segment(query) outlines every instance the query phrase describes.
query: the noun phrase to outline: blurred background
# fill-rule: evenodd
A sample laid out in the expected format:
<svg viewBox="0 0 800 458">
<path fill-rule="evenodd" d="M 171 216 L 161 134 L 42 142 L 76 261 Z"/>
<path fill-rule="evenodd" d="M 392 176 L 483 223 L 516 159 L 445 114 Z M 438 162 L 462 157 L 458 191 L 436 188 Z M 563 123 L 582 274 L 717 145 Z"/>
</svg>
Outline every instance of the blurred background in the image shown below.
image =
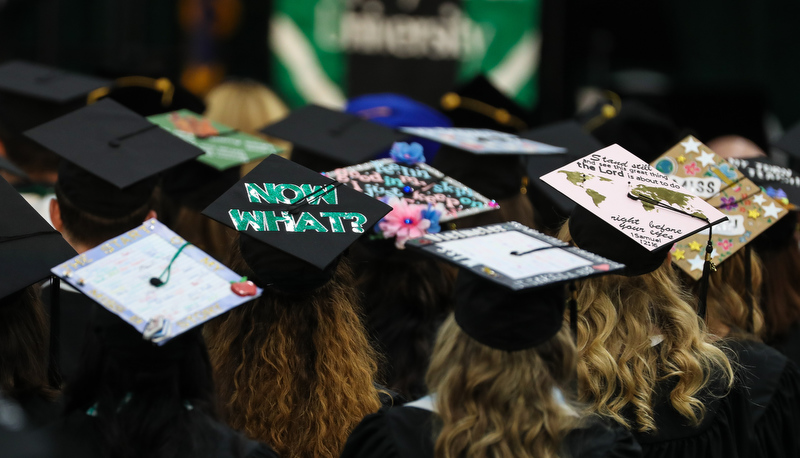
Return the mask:
<svg viewBox="0 0 800 458">
<path fill-rule="evenodd" d="M 129 75 L 166 76 L 201 96 L 228 77 L 253 79 L 272 87 L 290 108 L 312 102 L 331 107 L 343 107 L 347 99 L 364 93 L 399 92 L 436 107 L 441 94 L 479 74 L 485 74 L 501 91 L 532 112 L 533 125 L 571 117 L 580 107 L 589 107 L 609 89 L 624 99 L 636 99 L 671 117 L 679 126 L 692 126 L 702 139 L 734 132 L 763 145 L 800 119 L 800 86 L 797 82 L 800 51 L 800 2 L 785 0 L 744 1 L 740 0 L 671 1 L 591 0 L 0 0 L 0 61 L 23 59 L 112 78 Z"/>
</svg>

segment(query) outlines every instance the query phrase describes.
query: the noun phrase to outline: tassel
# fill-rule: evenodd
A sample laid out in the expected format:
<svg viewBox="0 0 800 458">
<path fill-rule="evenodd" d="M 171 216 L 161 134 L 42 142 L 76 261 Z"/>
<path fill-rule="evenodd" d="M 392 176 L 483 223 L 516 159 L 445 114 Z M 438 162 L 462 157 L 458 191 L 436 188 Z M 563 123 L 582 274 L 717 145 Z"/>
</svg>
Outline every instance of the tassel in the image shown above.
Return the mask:
<svg viewBox="0 0 800 458">
<path fill-rule="evenodd" d="M 709 225 L 709 236 L 706 251 L 702 277 L 700 283 L 698 293 L 698 308 L 697 312 L 701 319 L 705 320 L 706 316 L 707 302 L 707 295 L 709 284 L 709 276 L 712 271 L 716 271 L 716 267 L 711 259 L 711 253 L 713 252 L 712 233 L 712 229 Z"/>
<path fill-rule="evenodd" d="M 49 355 L 48 378 L 51 386 L 56 389 L 60 389 L 62 380 L 60 370 L 60 323 L 61 319 L 60 298 L 60 279 L 56 276 L 51 277 L 50 294 L 50 328 Z"/>
</svg>

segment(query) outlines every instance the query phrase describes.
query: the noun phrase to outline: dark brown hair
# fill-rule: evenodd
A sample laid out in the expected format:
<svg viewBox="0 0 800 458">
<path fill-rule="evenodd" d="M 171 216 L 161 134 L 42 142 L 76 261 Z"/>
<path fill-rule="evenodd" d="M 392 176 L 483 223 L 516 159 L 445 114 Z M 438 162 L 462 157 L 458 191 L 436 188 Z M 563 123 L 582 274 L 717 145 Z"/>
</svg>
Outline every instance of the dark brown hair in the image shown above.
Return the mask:
<svg viewBox="0 0 800 458">
<path fill-rule="evenodd" d="M 76 242 L 91 246 L 95 246 L 105 241 L 118 236 L 141 225 L 150 210 L 154 208 L 156 200 L 155 193 L 147 203 L 122 218 L 107 218 L 94 215 L 79 209 L 65 196 L 58 183 L 55 187 L 55 193 L 64 227 L 70 238 Z"/>
<path fill-rule="evenodd" d="M 0 390 L 17 399 L 33 395 L 53 399 L 57 393 L 48 385 L 48 359 L 49 325 L 40 295 L 40 287 L 33 285 L 0 299 Z"/>
</svg>

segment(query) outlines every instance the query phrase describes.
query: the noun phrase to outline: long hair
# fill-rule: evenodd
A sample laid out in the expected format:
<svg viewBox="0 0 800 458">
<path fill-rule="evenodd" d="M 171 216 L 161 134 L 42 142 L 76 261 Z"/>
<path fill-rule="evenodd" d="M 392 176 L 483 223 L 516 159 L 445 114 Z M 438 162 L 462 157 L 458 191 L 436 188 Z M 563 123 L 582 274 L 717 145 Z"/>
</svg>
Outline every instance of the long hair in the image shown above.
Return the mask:
<svg viewBox="0 0 800 458">
<path fill-rule="evenodd" d="M 668 396 L 672 407 L 692 425 L 698 425 L 704 417 L 706 407 L 698 395 L 714 380 L 722 380 L 729 388 L 733 382 L 733 369 L 725 353 L 713 344 L 692 304 L 693 299 L 679 284 L 676 274 L 667 258 L 660 267 L 651 273 L 633 277 L 610 275 L 577 282 L 578 321 L 577 328 L 579 399 L 588 402 L 592 410 L 629 428 L 644 432 L 657 430 L 656 421 L 653 417 L 654 393 L 658 382 L 674 377 L 678 381 Z M 567 223 L 558 235 L 561 240 L 571 241 Z M 660 333 L 664 340 L 658 345 L 652 346 L 650 337 Z"/>
<path fill-rule="evenodd" d="M 397 250 L 389 240 L 390 247 L 385 252 L 378 247 L 363 247 L 369 254 L 352 258 L 357 277 L 358 290 L 362 293 L 367 326 L 371 339 L 382 354 L 380 365 L 381 381 L 389 388 L 396 391 L 410 399 L 416 399 L 426 394 L 425 377 L 437 330 L 453 307 L 452 295 L 456 274 L 456 269 L 426 256 L 407 250 Z M 356 246 L 350 254 L 356 255 Z"/>
<path fill-rule="evenodd" d="M 435 458 L 481 458 L 485 457 L 506 458 L 548 458 L 558 456 L 563 438 L 579 424 L 579 416 L 556 397 L 556 389 L 564 390 L 573 378 L 577 356 L 568 327 L 564 326 L 558 334 L 548 341 L 533 348 L 512 352 L 494 349 L 479 343 L 462 331 L 451 314 L 442 326 L 437 339 L 427 377 L 428 386 L 435 395 L 435 404 L 439 418 L 435 424 Z"/>
<path fill-rule="evenodd" d="M 761 291 L 762 295 L 760 303 L 762 308 L 765 322 L 764 340 L 768 343 L 779 341 L 794 327 L 800 325 L 800 283 L 797 279 L 797 274 L 800 270 L 800 249 L 794 237 L 790 237 L 776 246 L 760 249 L 759 254 L 762 261 L 764 271 L 769 274 L 764 276 L 764 280 Z"/>
<path fill-rule="evenodd" d="M 0 391 L 19 401 L 28 396 L 37 396 L 51 400 L 55 398 L 57 392 L 48 385 L 48 359 L 49 325 L 40 295 L 40 287 L 32 285 L 0 299 Z"/>
<path fill-rule="evenodd" d="M 291 294 L 269 289 L 259 298 L 235 309 L 225 316 L 211 322 L 207 328 L 207 340 L 224 414 L 229 425 L 271 445 L 283 457 L 338 457 L 349 434 L 362 418 L 380 408 L 379 394 L 373 383 L 377 370 L 376 356 L 370 345 L 355 306 L 357 298 L 353 273 L 346 261 L 342 260 L 330 281 L 315 290 L 304 293 Z M 231 265 L 236 272 L 252 273 L 240 256 L 232 256 Z"/>
<path fill-rule="evenodd" d="M 186 240 L 210 255 L 213 259 L 223 260 L 227 258 L 230 246 L 232 242 L 235 238 L 236 232 L 232 229 L 214 220 L 203 215 L 198 211 L 185 207 L 180 207 L 172 225 L 172 229 Z"/>
<path fill-rule="evenodd" d="M 161 348 L 153 348 L 138 335 L 138 344 L 130 340 L 122 347 L 113 343 L 126 333 L 135 333 L 132 327 L 120 321 L 120 325 L 106 332 L 98 331 L 98 327 L 88 334 L 77 375 L 66 389 L 66 413 L 91 414 L 96 416 L 95 427 L 99 434 L 99 447 L 103 456 L 116 458 L 192 456 L 196 457 L 217 456 L 214 451 L 218 444 L 217 429 L 209 423 L 216 417 L 213 383 L 209 359 L 199 330 L 194 330 L 177 337 Z M 169 352 L 168 357 L 164 357 L 163 351 Z"/>
<path fill-rule="evenodd" d="M 759 294 L 762 284 L 762 268 L 760 260 L 755 252 L 751 250 L 751 291 L 747 291 L 745 279 L 745 250 L 739 250 L 718 266 L 716 271 L 709 276 L 709 285 L 707 295 L 707 311 L 706 320 L 709 331 L 717 336 L 724 337 L 729 328 L 733 335 L 742 338 L 762 338 L 764 331 L 764 319 L 759 302 Z M 699 282 L 688 279 L 686 275 L 682 274 L 685 283 L 689 285 L 696 294 L 700 287 Z M 751 318 L 747 304 L 748 296 L 753 306 Z"/>
</svg>

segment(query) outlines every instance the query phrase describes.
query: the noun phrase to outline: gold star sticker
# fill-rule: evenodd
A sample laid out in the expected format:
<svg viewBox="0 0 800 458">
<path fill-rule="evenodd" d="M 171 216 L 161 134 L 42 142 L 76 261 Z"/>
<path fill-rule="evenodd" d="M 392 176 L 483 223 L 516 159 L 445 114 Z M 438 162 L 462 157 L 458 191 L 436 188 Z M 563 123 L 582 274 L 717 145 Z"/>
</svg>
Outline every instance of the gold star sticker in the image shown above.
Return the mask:
<svg viewBox="0 0 800 458">
<path fill-rule="evenodd" d="M 748 212 L 748 216 L 753 219 L 757 219 L 760 215 L 760 213 L 756 210 L 751 210 Z"/>
<path fill-rule="evenodd" d="M 689 243 L 689 248 L 693 251 L 700 251 L 702 247 L 702 246 L 699 242 L 695 241 Z"/>
<path fill-rule="evenodd" d="M 684 164 L 686 160 L 686 157 L 682 155 L 677 158 L 677 162 L 680 164 Z"/>
<path fill-rule="evenodd" d="M 685 250 L 683 250 L 677 249 L 674 253 L 674 257 L 676 260 L 680 260 L 685 259 Z"/>
</svg>

